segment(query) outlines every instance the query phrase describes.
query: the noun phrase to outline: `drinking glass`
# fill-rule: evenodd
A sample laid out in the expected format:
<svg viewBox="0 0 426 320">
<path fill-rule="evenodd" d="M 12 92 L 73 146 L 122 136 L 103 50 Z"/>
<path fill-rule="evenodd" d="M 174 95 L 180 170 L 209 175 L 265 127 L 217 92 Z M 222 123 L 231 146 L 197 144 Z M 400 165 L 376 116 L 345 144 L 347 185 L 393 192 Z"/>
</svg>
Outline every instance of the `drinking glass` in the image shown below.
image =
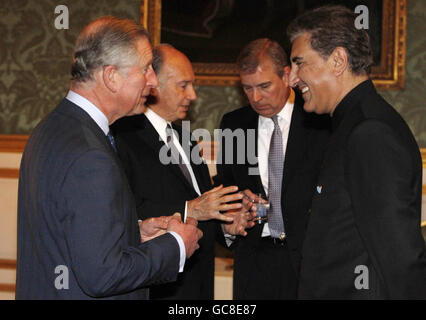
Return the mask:
<svg viewBox="0 0 426 320">
<path fill-rule="evenodd" d="M 255 221 L 257 221 L 258 224 L 261 224 L 267 222 L 267 214 L 270 207 L 269 201 L 266 199 L 264 199 L 262 194 L 260 193 L 257 194 L 258 198 L 258 199 L 254 201 L 254 202 L 256 206 L 257 218 L 256 216 Z"/>
</svg>

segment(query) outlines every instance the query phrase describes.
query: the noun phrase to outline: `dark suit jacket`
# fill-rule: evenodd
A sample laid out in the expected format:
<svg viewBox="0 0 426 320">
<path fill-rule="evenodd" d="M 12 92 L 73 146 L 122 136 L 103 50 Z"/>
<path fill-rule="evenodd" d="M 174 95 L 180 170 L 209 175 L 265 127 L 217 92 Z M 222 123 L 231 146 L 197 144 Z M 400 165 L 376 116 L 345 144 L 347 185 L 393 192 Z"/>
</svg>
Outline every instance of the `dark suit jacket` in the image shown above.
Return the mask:
<svg viewBox="0 0 426 320">
<path fill-rule="evenodd" d="M 302 244 L 318 170 L 322 159 L 322 155 L 329 133 L 329 122 L 327 118 L 309 114 L 303 111 L 303 101 L 297 96 L 292 116 L 285 158 L 282 187 L 282 210 L 288 245 L 291 251 L 291 262 L 296 274 L 298 274 L 301 256 Z M 234 163 L 230 164 L 225 163 L 228 156 L 225 148 L 222 140 L 219 158 L 222 162 L 217 165 L 218 174 L 215 178 L 215 184 L 223 183 L 225 185 L 237 185 L 240 190 L 249 189 L 253 192 L 265 194 L 259 175 L 249 175 L 249 168 L 258 168 L 257 164 L 250 164 L 248 159 L 242 164 L 236 164 L 239 149 L 235 138 L 232 149 Z M 234 296 L 239 297 L 244 290 L 244 285 L 251 277 L 255 277 L 251 269 L 253 262 L 253 249 L 259 246 L 263 225 L 257 225 L 248 231 L 248 235 L 237 239 L 235 247 L 234 286 Z M 241 128 L 247 134 L 249 129 L 255 130 L 255 154 L 257 158 L 258 115 L 249 105 L 224 115 L 221 124 L 221 130 L 228 128 L 234 130 Z"/>
<path fill-rule="evenodd" d="M 111 299 L 146 299 L 149 293 L 144 287 L 157 283 L 176 280 L 180 256 L 178 243 L 171 234 L 166 234 L 148 242 L 141 244 L 134 199 L 118 158 L 103 132 L 84 110 L 65 99 L 34 130 L 29 139 L 22 158 L 19 183 L 18 208 L 18 243 L 16 299 L 86 299 L 104 297 Z M 68 284 L 68 289 L 57 289 L 54 281 Z M 57 270 L 57 266 L 65 266 L 68 271 L 68 282 L 66 272 Z"/>
<path fill-rule="evenodd" d="M 119 155 L 123 163 L 133 192 L 135 196 L 139 219 L 145 219 L 155 216 L 173 215 L 176 211 L 184 214 L 185 206 L 185 201 L 199 197 L 192 185 L 188 182 L 177 164 L 162 164 L 159 159 L 160 149 L 166 147 L 155 129 L 145 115 L 122 118 L 114 124 L 112 128 L 115 134 Z M 219 230 L 217 221 L 205 221 L 198 224 L 203 233 L 203 237 L 199 241 L 200 248 L 186 262 L 183 273 L 180 273 L 176 282 L 164 285 L 152 287 L 150 292 L 152 299 L 213 299 L 214 281 L 214 252 L 216 235 Z M 192 157 L 191 166 L 202 194 L 212 188 L 209 172 L 205 163 L 195 164 Z M 200 157 L 197 144 L 191 141 L 190 154 Z M 181 127 L 174 125 L 174 129 L 178 132 L 181 141 L 183 136 Z M 185 133 L 190 137 L 189 131 Z"/>
<path fill-rule="evenodd" d="M 420 229 L 422 178 L 422 165 L 418 146 L 407 125 L 396 111 L 377 94 L 372 82 L 369 80 L 362 83 L 351 91 L 336 108 L 332 118 L 333 122 L 333 134 L 325 155 L 312 205 L 312 212 L 304 245 L 299 294 L 301 298 L 375 299 L 426 298 L 426 259 L 425 246 Z"/>
</svg>

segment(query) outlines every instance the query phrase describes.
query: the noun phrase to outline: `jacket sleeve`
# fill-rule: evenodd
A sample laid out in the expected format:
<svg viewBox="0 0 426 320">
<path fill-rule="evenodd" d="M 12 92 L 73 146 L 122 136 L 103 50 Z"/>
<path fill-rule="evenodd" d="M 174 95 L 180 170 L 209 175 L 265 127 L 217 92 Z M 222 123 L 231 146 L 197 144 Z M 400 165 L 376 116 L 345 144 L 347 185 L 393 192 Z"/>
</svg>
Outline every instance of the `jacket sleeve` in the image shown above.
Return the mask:
<svg viewBox="0 0 426 320">
<path fill-rule="evenodd" d="M 138 221 L 132 221 L 131 207 L 134 201 L 127 202 L 132 197 L 126 196 L 130 191 L 117 162 L 112 159 L 110 154 L 97 150 L 87 151 L 75 161 L 67 171 L 60 191 L 64 196 L 58 209 L 67 212 L 61 222 L 72 263 L 71 268 L 77 279 L 78 284 L 85 293 L 94 297 L 100 297 L 124 293 L 151 284 L 172 281 L 176 279 L 178 273 L 180 253 L 178 243 L 171 234 L 166 234 L 134 247 L 128 246 L 128 237 L 132 237 L 128 230 L 137 230 L 128 225 Z"/>
<path fill-rule="evenodd" d="M 355 128 L 349 137 L 345 154 L 345 175 L 353 207 L 355 223 L 364 244 L 374 267 L 390 299 L 418 298 L 426 299 L 426 257 L 424 240 L 421 235 L 420 224 L 420 210 L 421 184 L 415 182 L 421 175 L 421 170 L 416 162 L 416 158 L 391 127 L 384 123 L 374 120 L 369 120 L 363 122 Z"/>
</svg>

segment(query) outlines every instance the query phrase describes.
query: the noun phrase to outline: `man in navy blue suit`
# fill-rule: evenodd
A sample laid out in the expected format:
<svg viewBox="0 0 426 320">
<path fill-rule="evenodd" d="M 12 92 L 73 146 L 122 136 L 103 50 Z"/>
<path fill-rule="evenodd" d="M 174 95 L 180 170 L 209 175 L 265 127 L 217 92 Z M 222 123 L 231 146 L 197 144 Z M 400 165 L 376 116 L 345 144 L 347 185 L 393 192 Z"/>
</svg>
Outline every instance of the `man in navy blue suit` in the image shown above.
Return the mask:
<svg viewBox="0 0 426 320">
<path fill-rule="evenodd" d="M 132 21 L 108 17 L 102 17 L 92 22 L 82 31 L 77 40 L 73 57 L 71 87 L 67 96 L 34 130 L 29 139 L 22 158 L 19 185 L 18 208 L 18 245 L 16 299 L 85 299 L 98 298 L 121 299 L 146 299 L 149 295 L 146 287 L 154 284 L 174 281 L 183 269 L 185 260 L 198 248 L 198 241 L 202 234 L 195 219 L 188 218 L 184 225 L 177 216 L 152 218 L 138 224 L 134 200 L 125 175 L 115 151 L 114 141 L 109 132 L 109 125 L 123 116 L 141 113 L 144 109 L 144 103 L 151 88 L 157 86 L 158 82 L 151 65 L 152 61 L 152 51 L 149 36 L 143 28 Z"/>
</svg>

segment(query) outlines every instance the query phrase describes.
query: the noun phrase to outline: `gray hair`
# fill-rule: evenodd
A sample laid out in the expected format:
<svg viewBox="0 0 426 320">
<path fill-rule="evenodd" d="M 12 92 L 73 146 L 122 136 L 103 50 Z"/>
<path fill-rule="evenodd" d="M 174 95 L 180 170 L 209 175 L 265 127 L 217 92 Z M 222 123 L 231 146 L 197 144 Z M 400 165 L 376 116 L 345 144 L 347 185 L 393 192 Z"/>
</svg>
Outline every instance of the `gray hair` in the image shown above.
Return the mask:
<svg viewBox="0 0 426 320">
<path fill-rule="evenodd" d="M 71 69 L 72 81 L 77 83 L 81 83 L 93 80 L 93 73 L 100 68 L 110 65 L 116 66 L 119 70 L 136 64 L 139 58 L 136 46 L 136 41 L 144 38 L 150 41 L 150 37 L 147 31 L 140 25 L 129 19 L 121 19 L 110 16 L 106 16 L 95 20 L 85 27 L 78 37 L 76 43 L 73 55 L 72 65 Z"/>
</svg>

